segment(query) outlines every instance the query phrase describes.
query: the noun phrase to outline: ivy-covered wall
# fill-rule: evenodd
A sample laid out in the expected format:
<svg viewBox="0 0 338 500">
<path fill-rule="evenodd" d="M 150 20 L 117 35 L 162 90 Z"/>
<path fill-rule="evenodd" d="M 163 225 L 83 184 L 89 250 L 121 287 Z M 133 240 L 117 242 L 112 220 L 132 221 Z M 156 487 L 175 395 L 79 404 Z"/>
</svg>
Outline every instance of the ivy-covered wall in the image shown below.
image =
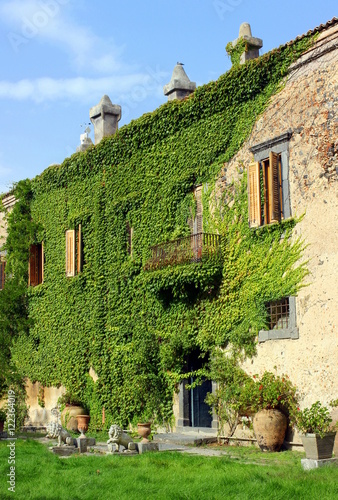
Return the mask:
<svg viewBox="0 0 338 500">
<path fill-rule="evenodd" d="M 305 266 L 296 264 L 301 254 L 302 242 L 288 239 L 296 220 L 257 231 L 249 230 L 247 220 L 246 172 L 241 173 L 239 183 L 228 187 L 221 205 L 210 210 L 209 194 L 214 198 L 213 184 L 224 162 L 229 161 L 241 146 L 272 95 L 280 89 L 289 65 L 312 43 L 311 37 L 304 38 L 231 70 L 216 81 L 198 88 L 187 100 L 170 102 L 124 127 L 113 137 L 105 139 L 97 146 L 66 159 L 62 165 L 50 167 L 25 187 L 28 191 L 33 234 L 14 234 L 14 221 L 9 221 L 10 248 L 8 259 L 14 263 L 28 258 L 29 244 L 44 241 L 45 263 L 43 284 L 21 291 L 28 302 L 26 317 L 13 336 L 12 357 L 22 374 L 47 386 L 63 384 L 74 398 L 83 401 L 90 409 L 92 426 L 100 426 L 103 406 L 106 414 L 106 426 L 114 421 L 125 425 L 134 419 L 152 413 L 159 419 L 171 420 L 174 386 L 185 371 L 188 354 L 196 350 L 208 355 L 215 346 L 233 345 L 234 349 L 252 356 L 256 333 L 267 324 L 264 302 L 296 293 L 306 272 Z M 204 192 L 204 232 L 219 232 L 222 238 L 222 260 L 172 266 L 151 273 L 143 268 L 150 256 L 150 246 L 189 234 L 188 218 L 193 203 L 192 192 L 194 185 L 208 182 L 209 189 Z M 82 228 L 83 248 L 83 270 L 74 277 L 65 277 L 65 230 L 77 228 L 80 223 Z M 133 228 L 132 257 L 128 252 L 126 224 Z M 91 366 L 100 378 L 95 384 L 88 374 Z M 20 273 L 26 279 L 24 265 Z M 6 315 L 5 305 L 0 314 Z"/>
</svg>

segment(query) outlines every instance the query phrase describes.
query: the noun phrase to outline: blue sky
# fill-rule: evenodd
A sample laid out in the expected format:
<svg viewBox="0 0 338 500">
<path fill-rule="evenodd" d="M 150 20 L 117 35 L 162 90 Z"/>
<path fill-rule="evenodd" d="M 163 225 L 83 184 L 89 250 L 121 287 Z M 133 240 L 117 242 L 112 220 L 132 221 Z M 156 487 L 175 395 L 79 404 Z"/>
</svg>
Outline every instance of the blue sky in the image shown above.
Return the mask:
<svg viewBox="0 0 338 500">
<path fill-rule="evenodd" d="M 147 112 L 151 112 L 166 101 L 162 86 L 170 81 L 172 71 L 177 61 L 183 62 L 189 78 L 199 86 L 217 78 L 231 67 L 224 46 L 237 37 L 240 23 L 250 22 L 253 36 L 263 38 L 262 54 L 337 16 L 337 0 L 324 0 L 320 2 L 309 0 L 173 0 L 116 1 L 60 0 L 0 0 L 1 57 L 0 98 L 2 117 L 0 128 L 0 192 L 7 192 L 13 182 L 39 174 L 52 163 L 60 163 L 75 151 L 80 142 L 79 137 L 89 122 L 89 108 L 98 103 L 103 94 L 108 94 L 114 104 L 123 106 L 120 127 Z M 93 130 L 90 137 L 94 140 Z"/>
</svg>

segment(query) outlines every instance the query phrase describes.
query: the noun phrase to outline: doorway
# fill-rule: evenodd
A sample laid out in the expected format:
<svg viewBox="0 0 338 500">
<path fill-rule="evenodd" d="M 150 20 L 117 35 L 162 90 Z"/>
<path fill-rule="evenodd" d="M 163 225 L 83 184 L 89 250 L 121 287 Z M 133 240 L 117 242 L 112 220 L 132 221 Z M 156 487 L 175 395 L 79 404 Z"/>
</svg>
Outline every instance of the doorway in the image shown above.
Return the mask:
<svg viewBox="0 0 338 500">
<path fill-rule="evenodd" d="M 210 406 L 204 401 L 208 393 L 212 392 L 212 382 L 209 380 L 205 380 L 199 385 L 190 389 L 185 388 L 187 384 L 193 384 L 194 380 L 194 376 L 189 379 L 184 379 L 181 390 L 183 391 L 183 426 L 211 428 L 212 424 L 213 418 L 210 412 Z M 200 369 L 204 365 L 206 360 L 199 357 L 199 353 L 193 353 L 189 358 L 187 364 L 187 371 L 189 372 Z"/>
</svg>

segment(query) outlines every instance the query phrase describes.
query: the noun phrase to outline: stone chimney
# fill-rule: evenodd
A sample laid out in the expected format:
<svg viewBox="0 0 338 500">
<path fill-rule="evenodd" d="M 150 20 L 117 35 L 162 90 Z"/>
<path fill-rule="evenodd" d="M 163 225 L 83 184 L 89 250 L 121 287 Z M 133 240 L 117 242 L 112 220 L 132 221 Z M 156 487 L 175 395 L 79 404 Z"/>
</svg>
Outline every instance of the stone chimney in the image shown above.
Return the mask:
<svg viewBox="0 0 338 500">
<path fill-rule="evenodd" d="M 118 122 L 121 118 L 121 106 L 117 105 L 113 105 L 110 99 L 107 95 L 104 95 L 98 104 L 90 109 L 90 119 L 94 127 L 95 140 L 95 144 L 97 144 L 105 137 L 115 134 L 118 128 Z"/>
<path fill-rule="evenodd" d="M 234 48 L 241 38 L 245 41 L 247 46 L 247 50 L 242 53 L 240 60 L 240 64 L 244 64 L 247 61 L 259 57 L 259 50 L 263 45 L 262 39 L 252 37 L 251 27 L 249 23 L 242 23 L 240 27 L 239 33 L 239 37 L 232 42 Z"/>
<path fill-rule="evenodd" d="M 183 63 L 178 62 L 174 69 L 172 74 L 171 81 L 163 87 L 164 95 L 168 96 L 168 101 L 176 99 L 181 100 L 188 96 L 196 90 L 196 83 L 190 81 L 183 67 Z"/>
</svg>

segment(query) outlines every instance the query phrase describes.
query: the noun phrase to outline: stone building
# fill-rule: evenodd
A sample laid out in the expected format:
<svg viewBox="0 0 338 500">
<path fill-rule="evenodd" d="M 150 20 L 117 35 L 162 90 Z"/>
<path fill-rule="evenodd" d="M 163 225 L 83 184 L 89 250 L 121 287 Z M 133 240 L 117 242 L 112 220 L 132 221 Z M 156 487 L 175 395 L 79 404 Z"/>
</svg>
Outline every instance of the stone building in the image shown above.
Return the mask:
<svg viewBox="0 0 338 500">
<path fill-rule="evenodd" d="M 277 368 L 278 373 L 287 373 L 304 394 L 303 406 L 310 406 L 316 399 L 327 405 L 338 393 L 338 330 L 338 298 L 337 294 L 338 272 L 336 264 L 338 236 L 338 193 L 337 186 L 338 164 L 338 129 L 336 113 L 337 103 L 338 73 L 337 69 L 338 57 L 337 47 L 338 31 L 338 21 L 334 20 L 318 28 L 319 35 L 314 46 L 290 67 L 288 78 L 282 91 L 273 97 L 269 106 L 257 121 L 247 142 L 227 165 L 218 181 L 220 188 L 234 176 L 238 162 L 247 166 L 253 162 L 264 162 L 272 151 L 280 155 L 282 174 L 282 191 L 284 217 L 305 215 L 296 229 L 296 236 L 301 236 L 307 243 L 304 259 L 308 260 L 309 274 L 306 287 L 301 290 L 297 297 L 288 299 L 288 326 L 259 332 L 257 356 L 243 365 L 250 375 Z"/>
<path fill-rule="evenodd" d="M 218 173 L 214 192 L 217 198 L 234 180 L 238 180 L 241 171 L 248 169 L 249 203 L 248 223 L 254 228 L 275 223 L 294 217 L 304 216 L 295 228 L 294 238 L 301 237 L 307 244 L 303 258 L 308 262 L 309 275 L 306 279 L 306 287 L 302 288 L 296 297 L 288 296 L 269 304 L 270 329 L 258 331 L 257 355 L 242 365 L 249 374 L 261 373 L 266 370 L 286 373 L 305 396 L 302 405 L 307 406 L 318 400 L 325 404 L 338 395 L 338 334 L 337 256 L 338 212 L 338 142 L 336 109 L 338 79 L 337 62 L 338 19 L 334 19 L 295 40 L 300 41 L 306 36 L 316 36 L 315 43 L 291 65 L 280 91 L 272 96 L 268 104 L 255 122 L 249 136 L 230 160 L 223 163 Z M 215 415 L 211 416 L 204 401 L 206 393 L 212 391 L 214 385 L 209 381 L 189 391 L 182 382 L 174 402 L 175 429 L 181 430 L 195 428 L 211 429 L 216 433 L 217 423 Z M 95 216 L 81 213 L 75 201 L 69 210 L 67 198 L 63 208 L 73 228 L 60 226 L 57 234 L 66 236 L 66 277 L 75 277 L 82 272 L 83 261 L 82 234 L 88 249 L 91 243 L 91 234 L 86 235 L 83 221 Z M 108 96 L 104 96 L 98 105 L 91 108 L 90 116 L 95 130 L 95 144 L 106 143 L 103 139 L 117 133 L 121 112 L 120 106 L 112 104 Z M 193 100 L 196 84 L 190 81 L 181 63 L 177 63 L 170 82 L 164 87 L 164 92 L 170 102 Z M 28 384 L 31 423 L 40 424 L 49 419 L 49 413 L 63 389 L 45 388 L 45 409 L 38 405 L 39 383 Z M 127 235 L 126 258 L 132 257 L 134 252 L 143 253 L 137 247 L 141 232 L 128 217 L 128 207 L 137 204 L 136 195 L 133 191 L 119 194 Z M 203 231 L 203 215 L 202 200 L 205 188 L 189 180 L 194 186 L 196 212 L 189 223 L 192 237 L 187 245 L 192 245 L 195 262 L 199 259 L 198 250 L 207 243 L 197 243 Z M 250 26 L 241 27 L 240 36 L 247 42 L 247 49 L 241 58 L 241 64 L 250 64 L 250 60 L 257 57 L 263 40 L 252 37 Z M 85 174 L 81 190 L 88 197 L 86 183 L 91 175 L 97 190 L 112 182 L 105 170 L 111 159 L 100 158 L 105 172 Z M 168 246 L 155 245 L 148 221 L 141 230 L 149 233 L 149 242 L 153 247 L 153 258 L 156 265 L 168 255 Z M 89 332 L 86 315 L 90 313 L 92 294 L 78 302 L 77 309 L 86 308 L 85 314 L 76 313 L 84 331 Z M 79 150 L 84 159 L 78 168 L 90 162 L 95 148 L 83 141 Z M 100 378 L 101 363 L 89 368 L 95 385 Z M 198 357 L 191 356 L 187 366 L 187 372 L 200 367 Z M 105 318 L 111 332 L 120 331 L 107 312 Z M 38 243 L 35 247 L 36 262 L 45 262 L 39 256 L 43 249 Z M 145 155 L 152 156 L 152 140 L 148 138 Z M 36 281 L 30 285 L 42 285 L 44 273 L 42 269 Z M 41 328 L 54 327 L 53 319 L 41 323 Z M 237 436 L 245 439 L 249 434 L 239 427 Z M 69 282 L 65 290 L 75 302 Z M 105 212 L 114 207 L 114 200 L 110 199 Z M 50 259 L 46 258 L 47 282 Z M 299 442 L 297 436 L 289 437 L 289 441 Z M 68 173 L 73 167 L 70 159 L 67 165 Z M 169 155 L 174 158 L 176 152 L 174 146 Z M 60 318 L 56 318 L 60 330 L 63 326 Z M 132 271 L 124 281 L 133 279 Z M 260 186 L 263 181 L 265 190 L 263 195 Z M 95 278 L 89 277 L 88 282 L 92 284 Z M 140 144 L 136 143 L 132 146 L 137 150 Z M 88 254 L 88 262 L 95 267 Z M 65 187 L 60 183 L 60 193 Z M 118 211 L 116 218 L 123 216 Z"/>
</svg>

